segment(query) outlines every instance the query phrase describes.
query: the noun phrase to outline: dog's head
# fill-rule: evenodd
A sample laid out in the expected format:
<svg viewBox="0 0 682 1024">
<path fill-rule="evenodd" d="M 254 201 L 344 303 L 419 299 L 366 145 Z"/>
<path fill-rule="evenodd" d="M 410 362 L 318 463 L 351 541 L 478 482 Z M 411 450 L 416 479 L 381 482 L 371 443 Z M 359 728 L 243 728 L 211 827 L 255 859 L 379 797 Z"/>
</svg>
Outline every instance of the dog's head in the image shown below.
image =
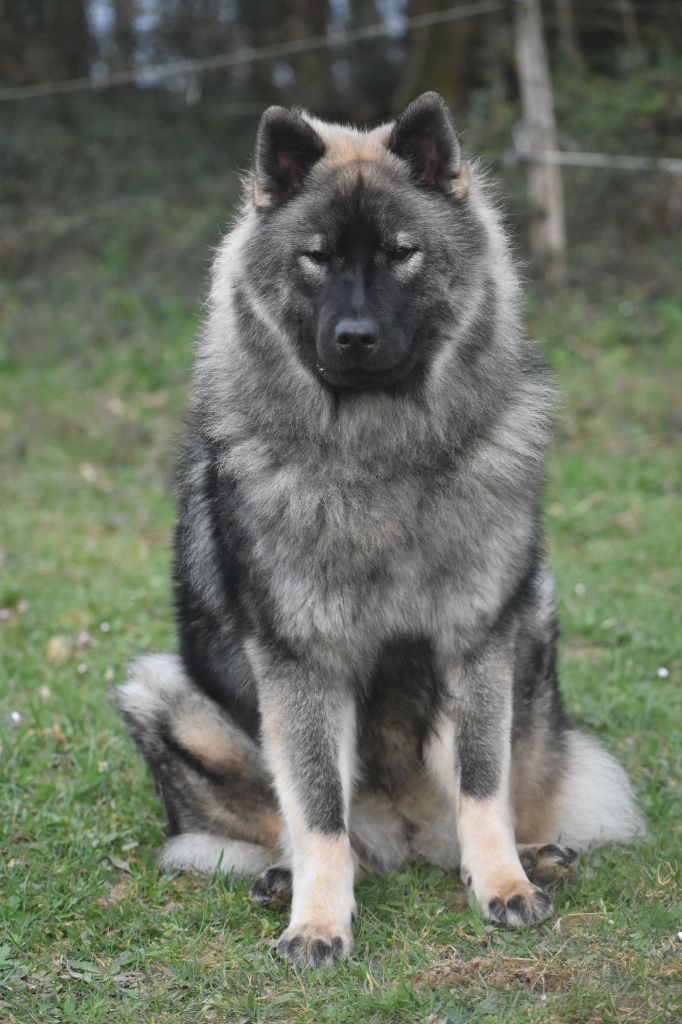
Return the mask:
<svg viewBox="0 0 682 1024">
<path fill-rule="evenodd" d="M 449 111 L 438 93 L 426 93 L 410 104 L 394 123 L 366 132 L 322 123 L 304 114 L 274 106 L 265 111 L 259 126 L 251 185 L 257 223 L 246 254 L 249 281 L 270 322 L 280 325 L 284 336 L 294 340 L 300 360 L 333 388 L 381 388 L 403 380 L 426 363 L 439 344 L 439 325 L 452 322 L 453 302 L 471 287 L 481 242 L 480 231 L 470 209 L 467 168 Z"/>
</svg>

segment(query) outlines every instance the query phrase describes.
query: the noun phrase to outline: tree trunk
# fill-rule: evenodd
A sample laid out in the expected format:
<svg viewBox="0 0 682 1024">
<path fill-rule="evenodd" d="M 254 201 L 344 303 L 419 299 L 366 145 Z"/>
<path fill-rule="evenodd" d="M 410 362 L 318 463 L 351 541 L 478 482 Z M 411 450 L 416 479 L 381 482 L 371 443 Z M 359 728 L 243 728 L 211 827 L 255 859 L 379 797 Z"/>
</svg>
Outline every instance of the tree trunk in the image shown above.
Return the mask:
<svg viewBox="0 0 682 1024">
<path fill-rule="evenodd" d="M 551 285 L 562 284 L 566 274 L 565 251 L 566 247 L 562 181 L 560 168 L 533 160 L 533 155 L 557 148 L 557 140 L 551 80 L 543 34 L 539 0 L 519 0 L 516 6 L 515 40 L 517 69 L 522 103 L 527 149 L 529 153 L 528 188 L 531 207 L 530 240 L 532 254 L 541 270 L 544 280 Z"/>
<path fill-rule="evenodd" d="M 94 49 L 94 44 L 88 20 L 86 0 L 27 0 L 23 3 L 13 0 L 0 0 L 0 80 L 5 84 L 22 84 L 88 76 Z"/>
<path fill-rule="evenodd" d="M 619 0 L 619 4 L 623 29 L 623 33 L 628 50 L 634 59 L 638 61 L 642 60 L 644 56 L 637 23 L 637 19 L 634 6 L 631 0 Z"/>
<path fill-rule="evenodd" d="M 431 26 L 411 30 L 406 41 L 406 52 L 402 70 L 398 79 L 391 98 L 392 109 L 397 113 L 403 110 L 407 105 L 417 94 L 417 84 L 422 76 L 430 40 Z M 428 0 L 408 0 L 405 10 L 406 16 L 412 17 L 431 9 Z"/>
<path fill-rule="evenodd" d="M 573 11 L 572 0 L 555 0 L 555 4 L 560 50 L 565 59 L 571 64 L 576 65 L 581 63 L 581 54 L 578 44 Z"/>
<path fill-rule="evenodd" d="M 480 40 L 491 28 L 486 19 L 468 18 L 448 24 L 442 24 L 419 30 L 414 35 L 418 38 L 421 34 L 421 42 L 412 41 L 413 45 L 421 45 L 422 51 L 419 55 L 419 63 L 413 73 L 411 99 L 427 90 L 435 90 L 442 94 L 451 109 L 457 114 L 466 108 L 471 88 L 471 83 L 478 71 L 477 62 L 478 45 Z M 406 9 L 411 14 L 427 13 L 439 6 L 425 0 L 420 3 L 414 3 Z M 400 101 L 405 101 L 402 95 Z"/>
<path fill-rule="evenodd" d="M 135 0 L 113 0 L 113 33 L 114 50 L 111 63 L 112 70 L 127 69 L 133 67 L 136 45 L 136 38 L 134 21 L 135 9 Z"/>
<path fill-rule="evenodd" d="M 288 102 L 300 101 L 305 96 L 305 104 L 318 115 L 329 116 L 338 116 L 335 87 L 332 73 L 333 55 L 329 50 L 317 48 L 296 57 L 292 62 L 295 72 L 294 88 Z M 331 18 L 328 0 L 289 0 L 285 22 L 287 38 L 293 41 L 302 38 L 324 36 L 328 31 Z"/>
<path fill-rule="evenodd" d="M 93 41 L 88 18 L 86 0 L 69 0 L 69 3 L 56 3 L 53 8 L 54 12 L 54 39 L 56 47 L 60 51 L 66 77 L 88 77 L 93 50 Z"/>
</svg>

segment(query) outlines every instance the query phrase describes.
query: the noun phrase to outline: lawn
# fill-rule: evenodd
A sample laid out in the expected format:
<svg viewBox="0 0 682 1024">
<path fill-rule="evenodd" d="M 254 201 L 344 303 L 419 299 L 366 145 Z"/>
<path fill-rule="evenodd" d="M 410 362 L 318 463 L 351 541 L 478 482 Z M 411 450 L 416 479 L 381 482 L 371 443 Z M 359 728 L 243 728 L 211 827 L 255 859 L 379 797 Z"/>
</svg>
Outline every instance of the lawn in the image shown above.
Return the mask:
<svg viewBox="0 0 682 1024">
<path fill-rule="evenodd" d="M 680 773 L 682 746 L 680 591 L 680 436 L 682 432 L 682 303 L 674 298 L 573 293 L 551 301 L 535 298 L 529 313 L 531 334 L 542 339 L 565 392 L 550 469 L 547 508 L 548 545 L 559 579 L 563 625 L 562 668 L 567 703 L 576 719 L 616 751 L 631 775 L 647 819 L 650 838 L 636 849 L 605 848 L 585 858 L 580 880 L 556 895 L 557 919 L 531 932 L 511 934 L 487 926 L 465 906 L 458 878 L 418 868 L 361 884 L 355 955 L 340 966 L 305 976 L 273 957 L 269 947 L 285 924 L 283 914 L 251 905 L 246 881 L 159 876 L 154 857 L 161 838 L 160 804 L 107 694 L 136 652 L 173 647 L 169 578 L 171 458 L 185 400 L 196 312 L 169 287 L 144 298 L 120 273 L 127 256 L 114 245 L 99 250 L 83 281 L 66 265 L 59 286 L 18 290 L 4 306 L 0 408 L 3 502 L 0 559 L 1 731 L 0 850 L 0 1020 L 13 1024 L 36 1022 L 307 1022 L 622 1021 L 636 1023 L 682 1020 Z"/>
</svg>

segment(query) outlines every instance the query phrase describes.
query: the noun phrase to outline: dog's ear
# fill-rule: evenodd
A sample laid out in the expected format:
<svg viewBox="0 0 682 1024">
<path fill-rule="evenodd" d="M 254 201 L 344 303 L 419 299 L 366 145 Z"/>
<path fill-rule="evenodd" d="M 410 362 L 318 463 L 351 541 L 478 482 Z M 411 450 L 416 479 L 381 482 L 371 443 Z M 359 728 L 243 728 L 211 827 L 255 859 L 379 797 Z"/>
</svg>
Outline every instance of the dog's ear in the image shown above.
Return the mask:
<svg viewBox="0 0 682 1024">
<path fill-rule="evenodd" d="M 299 190 L 312 166 L 326 152 L 321 138 L 311 125 L 297 113 L 278 106 L 270 106 L 262 115 L 256 137 L 254 184 L 254 202 L 257 207 L 272 206 L 285 202 Z"/>
<path fill-rule="evenodd" d="M 437 92 L 426 92 L 413 101 L 398 117 L 392 128 L 388 145 L 388 149 L 408 164 L 414 180 L 421 184 L 436 186 L 446 193 L 462 194 L 466 189 L 466 169 L 463 163 L 459 136 L 444 99 Z"/>
</svg>

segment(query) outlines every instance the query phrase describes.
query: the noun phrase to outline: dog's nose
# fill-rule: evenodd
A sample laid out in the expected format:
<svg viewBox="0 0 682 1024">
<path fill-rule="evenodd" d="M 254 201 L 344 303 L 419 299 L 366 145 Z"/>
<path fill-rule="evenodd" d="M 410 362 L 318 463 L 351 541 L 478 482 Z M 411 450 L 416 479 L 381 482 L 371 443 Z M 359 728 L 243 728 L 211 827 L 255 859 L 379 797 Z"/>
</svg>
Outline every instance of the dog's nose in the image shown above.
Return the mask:
<svg viewBox="0 0 682 1024">
<path fill-rule="evenodd" d="M 334 333 L 336 343 L 342 349 L 353 348 L 357 350 L 369 349 L 378 341 L 378 326 L 376 322 L 368 319 L 343 319 L 336 325 Z"/>
</svg>

